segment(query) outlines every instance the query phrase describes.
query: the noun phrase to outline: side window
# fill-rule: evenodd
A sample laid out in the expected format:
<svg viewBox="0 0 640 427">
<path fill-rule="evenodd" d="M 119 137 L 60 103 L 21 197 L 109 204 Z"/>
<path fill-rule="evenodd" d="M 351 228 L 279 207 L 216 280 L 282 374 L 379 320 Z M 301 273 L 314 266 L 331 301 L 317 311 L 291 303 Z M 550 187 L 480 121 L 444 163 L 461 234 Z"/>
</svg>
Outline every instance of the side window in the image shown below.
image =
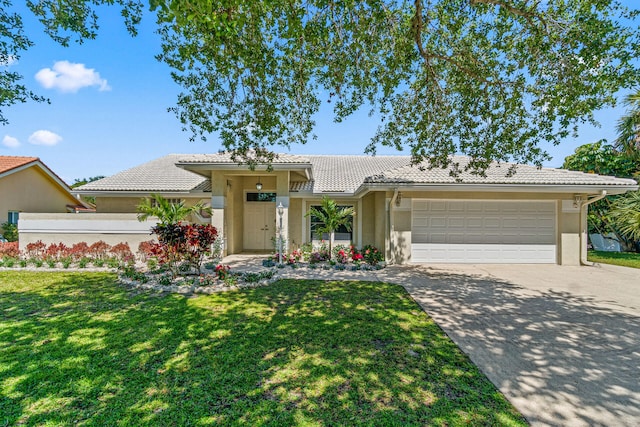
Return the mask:
<svg viewBox="0 0 640 427">
<path fill-rule="evenodd" d="M 318 229 L 325 225 L 320 219 L 313 215 L 311 215 L 309 224 L 310 226 L 310 233 L 312 237 L 312 240 L 329 240 L 329 235 L 325 233 L 321 235 L 317 230 Z M 335 241 L 352 241 L 353 237 L 353 217 L 350 218 L 351 226 L 349 231 L 346 226 L 342 225 L 335 230 Z M 353 207 L 350 205 L 337 206 L 340 208 Z M 320 210 L 322 206 L 312 206 L 315 208 Z"/>
<path fill-rule="evenodd" d="M 8 214 L 8 221 L 6 221 L 10 224 L 17 225 L 19 216 L 19 212 L 17 211 L 9 211 Z"/>
</svg>

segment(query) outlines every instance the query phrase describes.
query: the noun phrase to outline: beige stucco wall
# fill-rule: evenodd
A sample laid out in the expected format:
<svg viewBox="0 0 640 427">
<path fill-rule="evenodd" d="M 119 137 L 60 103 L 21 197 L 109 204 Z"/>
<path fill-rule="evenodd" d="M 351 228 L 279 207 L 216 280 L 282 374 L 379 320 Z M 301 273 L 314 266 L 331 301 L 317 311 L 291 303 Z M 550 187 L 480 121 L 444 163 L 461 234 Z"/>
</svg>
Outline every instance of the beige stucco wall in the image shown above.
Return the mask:
<svg viewBox="0 0 640 427">
<path fill-rule="evenodd" d="M 8 221 L 8 211 L 29 212 L 66 212 L 66 205 L 71 204 L 75 205 L 80 203 L 63 189 L 36 165 L 0 178 L 0 223 Z"/>
<path fill-rule="evenodd" d="M 137 252 L 139 244 L 144 241 L 155 240 L 150 229 L 157 223 L 153 218 L 141 223 L 135 214 L 61 213 L 26 213 L 21 216 L 19 227 L 19 249 L 24 250 L 26 246 L 39 240 L 46 244 L 63 243 L 68 246 L 81 242 L 85 242 L 90 245 L 98 241 L 103 241 L 111 245 L 126 242 L 134 253 Z"/>
<path fill-rule="evenodd" d="M 141 204 L 142 197 L 122 197 L 106 196 L 104 197 L 96 197 L 96 212 L 101 213 L 135 213 L 137 210 L 137 205 Z M 207 198 L 197 198 L 179 197 L 179 198 L 185 201 L 185 206 L 192 206 L 198 202 L 203 201 L 207 203 L 211 201 Z M 178 197 L 166 196 L 166 198 L 178 198 Z"/>
<path fill-rule="evenodd" d="M 581 227 L 580 223 L 581 219 L 579 210 L 572 208 L 573 194 L 543 193 L 498 193 L 476 192 L 452 192 L 448 193 L 436 192 L 402 192 L 402 203 L 400 208 L 394 208 L 394 232 L 392 236 L 392 241 L 387 243 L 390 255 L 392 250 L 397 262 L 402 263 L 410 262 L 411 252 L 411 199 L 465 199 L 488 200 L 553 200 L 557 202 L 557 224 L 556 228 L 557 238 L 557 263 L 563 265 L 580 265 L 580 246 L 585 243 L 580 240 Z M 381 226 L 375 226 L 376 242 L 386 237 Z M 383 193 L 378 192 L 375 199 L 379 204 L 379 199 Z M 364 200 L 371 197 L 367 195 Z M 386 197 L 392 197 L 388 193 Z M 365 215 L 369 211 L 365 209 Z M 565 201 L 563 209 L 563 200 Z"/>
<path fill-rule="evenodd" d="M 292 198 L 294 199 L 290 199 L 289 216 L 289 238 L 291 242 L 292 248 L 297 249 L 304 243 L 302 225 L 304 212 L 302 210 L 302 199 Z"/>
</svg>

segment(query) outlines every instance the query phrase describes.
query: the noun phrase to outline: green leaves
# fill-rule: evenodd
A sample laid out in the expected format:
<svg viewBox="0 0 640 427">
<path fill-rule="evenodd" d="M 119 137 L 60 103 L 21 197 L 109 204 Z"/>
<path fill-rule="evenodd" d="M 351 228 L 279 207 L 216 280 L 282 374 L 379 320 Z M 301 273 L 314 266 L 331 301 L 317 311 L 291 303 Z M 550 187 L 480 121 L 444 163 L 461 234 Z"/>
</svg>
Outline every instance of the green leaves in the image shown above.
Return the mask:
<svg viewBox="0 0 640 427">
<path fill-rule="evenodd" d="M 174 78 L 184 89 L 174 111 L 192 137 L 205 139 L 212 133 L 218 133 L 227 149 L 241 151 L 303 143 L 312 138 L 313 117 L 322 102 L 331 102 L 337 122 L 363 107 L 369 107 L 384 120 L 367 151 L 373 154 L 380 145 L 410 150 L 415 162 L 428 160 L 432 166 L 448 164 L 453 153 L 472 155 L 471 169 L 483 170 L 490 160 L 511 160 L 541 164 L 548 156 L 543 146 L 558 143 L 584 122 L 593 122 L 592 111 L 615 104 L 616 90 L 637 84 L 640 76 L 632 61 L 638 54 L 638 32 L 626 24 L 635 16 L 613 1 L 557 0 L 536 3 L 477 0 L 332 2 L 324 0 L 298 1 L 185 1 L 154 2 L 159 15 L 164 43 L 160 59 L 175 69 Z"/>
</svg>

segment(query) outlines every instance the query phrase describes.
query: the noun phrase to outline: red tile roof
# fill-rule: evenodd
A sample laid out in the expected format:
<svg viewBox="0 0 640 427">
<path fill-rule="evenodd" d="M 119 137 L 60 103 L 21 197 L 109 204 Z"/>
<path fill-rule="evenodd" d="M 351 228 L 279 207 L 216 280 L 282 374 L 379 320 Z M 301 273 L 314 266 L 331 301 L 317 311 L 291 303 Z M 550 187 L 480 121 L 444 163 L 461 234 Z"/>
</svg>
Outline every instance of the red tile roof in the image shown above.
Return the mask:
<svg viewBox="0 0 640 427">
<path fill-rule="evenodd" d="M 0 173 L 4 173 L 16 168 L 38 160 L 40 160 L 36 157 L 12 156 L 0 156 Z"/>
</svg>

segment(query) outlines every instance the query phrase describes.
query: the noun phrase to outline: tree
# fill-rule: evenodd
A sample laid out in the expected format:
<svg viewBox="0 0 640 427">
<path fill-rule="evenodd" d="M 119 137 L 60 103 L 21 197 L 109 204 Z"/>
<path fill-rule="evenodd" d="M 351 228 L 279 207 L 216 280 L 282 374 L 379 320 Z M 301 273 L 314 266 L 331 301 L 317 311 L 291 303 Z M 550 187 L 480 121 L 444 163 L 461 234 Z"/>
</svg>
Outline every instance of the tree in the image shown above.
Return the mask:
<svg viewBox="0 0 640 427">
<path fill-rule="evenodd" d="M 605 139 L 578 147 L 572 155 L 566 157 L 563 165 L 564 169 L 628 178 L 638 175 L 640 171 L 640 164 L 632 159 L 626 152 L 617 150 L 614 146 L 608 144 Z M 624 248 L 628 249 L 633 247 L 636 240 L 626 227 L 626 222 L 620 218 L 627 218 L 626 214 L 612 215 L 619 199 L 626 199 L 627 195 L 620 196 L 609 196 L 590 205 L 588 211 L 588 224 L 590 233 L 607 234 L 612 233 Z"/>
<path fill-rule="evenodd" d="M 136 27 L 140 22 L 143 4 L 141 0 L 27 0 L 26 5 L 42 24 L 45 32 L 55 41 L 64 46 L 68 46 L 74 36 L 74 42 L 82 43 L 86 40 L 95 38 L 99 29 L 96 8 L 103 5 L 119 5 L 126 26 L 131 34 L 136 35 Z M 10 70 L 10 66 L 20 59 L 21 54 L 34 45 L 24 31 L 22 15 L 11 11 L 13 0 L 0 0 L 0 124 L 7 124 L 8 121 L 4 114 L 5 107 L 29 101 L 42 102 L 50 102 L 46 99 L 30 90 L 20 81 L 24 78 L 18 73 Z"/>
<path fill-rule="evenodd" d="M 620 118 L 617 125 L 618 136 L 615 142 L 615 147 L 631 158 L 636 161 L 640 161 L 640 90 L 626 96 L 624 102 L 630 109 Z"/>
<path fill-rule="evenodd" d="M 607 141 L 603 139 L 597 142 L 582 145 L 576 148 L 573 154 L 566 157 L 563 164 L 562 168 L 570 170 L 627 178 L 632 177 L 635 173 L 640 172 L 640 164 L 637 163 L 624 152 L 620 152 L 612 145 L 607 144 Z"/>
<path fill-rule="evenodd" d="M 218 132 L 226 148 L 252 153 L 257 148 L 306 142 L 314 126 L 313 117 L 324 100 L 332 104 L 337 122 L 363 107 L 368 107 L 383 120 L 367 151 L 374 154 L 377 145 L 409 149 L 415 163 L 426 159 L 432 167 L 449 164 L 451 154 L 460 153 L 472 156 L 471 168 L 483 170 L 491 159 L 540 163 L 549 157 L 541 145 L 559 143 L 585 121 L 593 122 L 593 111 L 616 103 L 615 94 L 620 87 L 632 87 L 638 83 L 638 34 L 632 23 L 638 12 L 627 10 L 612 0 L 579 0 L 517 1 L 495 0 L 336 1 L 320 0 L 299 1 L 283 0 L 259 1 L 230 0 L 220 4 L 205 0 L 154 0 L 151 4 L 157 10 L 164 47 L 160 59 L 174 69 L 173 78 L 185 89 L 173 110 L 194 139 Z"/>
<path fill-rule="evenodd" d="M 621 196 L 612 204 L 611 216 L 621 233 L 622 233 L 630 239 L 636 242 L 640 242 L 640 191 L 635 191 Z"/>
<path fill-rule="evenodd" d="M 150 198 L 144 198 L 141 203 L 137 206 L 138 218 L 141 222 L 151 217 L 157 217 L 159 221 L 159 225 L 164 226 L 171 224 L 176 224 L 186 219 L 189 215 L 203 211 L 211 212 L 209 208 L 204 205 L 201 201 L 192 206 L 185 206 L 184 201 L 177 203 L 173 203 L 159 194 L 152 194 Z"/>
<path fill-rule="evenodd" d="M 326 233 L 329 234 L 329 252 L 331 257 L 333 257 L 333 253 L 332 249 L 334 240 L 335 232 L 339 227 L 343 226 L 350 232 L 352 223 L 351 219 L 354 214 L 354 207 L 339 207 L 334 200 L 324 196 L 320 208 L 311 207 L 305 216 L 313 218 L 322 224 L 317 227 L 314 232 L 322 234 Z"/>
<path fill-rule="evenodd" d="M 92 182 L 105 178 L 105 176 L 99 175 L 100 176 L 96 176 L 87 178 L 79 178 L 81 179 L 76 178 L 74 181 L 70 186 L 72 188 L 76 188 L 78 187 L 86 184 Z"/>
<path fill-rule="evenodd" d="M 470 169 L 481 171 L 493 160 L 540 163 L 549 157 L 542 146 L 559 142 L 576 131 L 579 124 L 594 121 L 593 111 L 615 104 L 617 90 L 639 86 L 640 71 L 635 60 L 640 52 L 640 34 L 633 23 L 639 12 L 622 7 L 617 0 L 417 0 L 411 1 L 247 0 L 148 0 L 157 15 L 163 50 L 157 57 L 171 67 L 174 80 L 184 88 L 172 110 L 194 139 L 218 133 L 224 146 L 254 164 L 261 156 L 271 160 L 273 147 L 307 142 L 313 135 L 313 117 L 325 100 L 332 104 L 336 121 L 341 121 L 360 108 L 369 108 L 382 122 L 366 151 L 373 154 L 379 144 L 409 150 L 415 163 L 427 160 L 430 167 L 448 165 L 454 153 L 471 155 Z M 95 36 L 97 6 L 114 3 L 120 6 L 129 28 L 134 33 L 141 5 L 140 0 L 45 0 L 27 3 L 45 26 L 45 31 L 61 43 L 69 42 L 68 33 L 76 33 L 80 41 Z M 12 43 L 15 52 L 26 49 L 29 45 Z M 14 29 L 9 40 L 20 40 L 20 32 Z"/>
</svg>

